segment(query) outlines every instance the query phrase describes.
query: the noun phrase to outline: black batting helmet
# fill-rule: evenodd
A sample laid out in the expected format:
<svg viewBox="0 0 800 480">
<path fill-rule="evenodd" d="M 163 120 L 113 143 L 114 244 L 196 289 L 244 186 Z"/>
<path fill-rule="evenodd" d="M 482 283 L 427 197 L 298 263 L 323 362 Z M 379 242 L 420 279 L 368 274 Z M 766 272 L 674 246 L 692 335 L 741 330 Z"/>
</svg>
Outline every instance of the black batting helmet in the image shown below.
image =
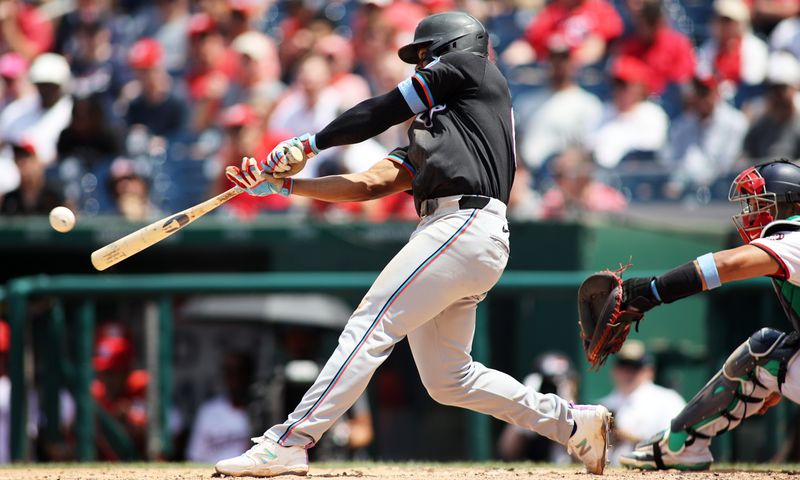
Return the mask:
<svg viewBox="0 0 800 480">
<path fill-rule="evenodd" d="M 741 202 L 742 212 L 734 216 L 733 220 L 744 241 L 748 243 L 761 235 L 761 232 L 766 225 L 779 218 L 779 204 L 796 203 L 800 202 L 800 166 L 793 162 L 786 159 L 779 159 L 747 168 L 734 179 L 729 194 L 729 200 Z"/>
<path fill-rule="evenodd" d="M 488 55 L 488 33 L 482 24 L 475 18 L 463 12 L 445 12 L 426 17 L 417 25 L 413 42 L 400 48 L 398 52 L 399 57 L 406 63 L 415 64 L 419 63 L 417 48 L 427 45 L 427 60 L 440 56 L 451 51 L 473 52 L 482 55 Z"/>
</svg>

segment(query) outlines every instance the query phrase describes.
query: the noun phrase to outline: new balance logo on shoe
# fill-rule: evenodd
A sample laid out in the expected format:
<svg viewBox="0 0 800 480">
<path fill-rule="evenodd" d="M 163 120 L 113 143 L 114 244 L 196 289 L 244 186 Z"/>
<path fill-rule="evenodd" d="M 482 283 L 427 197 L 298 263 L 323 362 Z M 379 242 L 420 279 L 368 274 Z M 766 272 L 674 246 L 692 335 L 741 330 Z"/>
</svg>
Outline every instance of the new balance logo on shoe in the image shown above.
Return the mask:
<svg viewBox="0 0 800 480">
<path fill-rule="evenodd" d="M 276 459 L 277 457 L 275 453 L 268 451 L 266 451 L 262 453 L 255 453 L 251 455 L 261 463 L 265 464 L 272 460 Z"/>
<path fill-rule="evenodd" d="M 588 440 L 585 438 L 582 440 L 573 447 L 578 451 L 576 452 L 579 456 L 583 456 L 587 454 L 593 448 L 589 445 L 588 444 Z"/>
</svg>

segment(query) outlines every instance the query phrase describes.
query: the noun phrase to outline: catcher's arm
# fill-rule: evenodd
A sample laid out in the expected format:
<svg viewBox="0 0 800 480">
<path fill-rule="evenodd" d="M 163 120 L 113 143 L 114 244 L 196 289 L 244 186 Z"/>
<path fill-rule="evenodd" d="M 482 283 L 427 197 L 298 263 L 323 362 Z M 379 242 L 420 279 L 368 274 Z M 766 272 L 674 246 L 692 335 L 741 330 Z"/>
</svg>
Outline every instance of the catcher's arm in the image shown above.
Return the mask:
<svg viewBox="0 0 800 480">
<path fill-rule="evenodd" d="M 639 277 L 626 280 L 622 283 L 623 291 L 622 310 L 630 309 L 644 312 L 662 303 L 669 303 L 706 290 L 712 289 L 729 282 L 764 276 L 783 275 L 782 266 L 772 254 L 753 245 L 745 245 L 736 248 L 707 254 L 656 277 L 648 279 Z"/>
<path fill-rule="evenodd" d="M 579 323 L 584 347 L 588 361 L 594 367 L 600 367 L 610 355 L 618 351 L 626 339 L 634 322 L 638 325 L 644 313 L 663 303 L 670 303 L 697 293 L 717 287 L 726 282 L 767 275 L 781 274 L 782 267 L 772 253 L 752 245 L 746 245 L 734 249 L 707 254 L 656 277 L 633 277 L 623 281 L 620 275 L 623 269 L 616 272 L 606 271 L 592 275 L 583 282 L 578 291 Z"/>
</svg>

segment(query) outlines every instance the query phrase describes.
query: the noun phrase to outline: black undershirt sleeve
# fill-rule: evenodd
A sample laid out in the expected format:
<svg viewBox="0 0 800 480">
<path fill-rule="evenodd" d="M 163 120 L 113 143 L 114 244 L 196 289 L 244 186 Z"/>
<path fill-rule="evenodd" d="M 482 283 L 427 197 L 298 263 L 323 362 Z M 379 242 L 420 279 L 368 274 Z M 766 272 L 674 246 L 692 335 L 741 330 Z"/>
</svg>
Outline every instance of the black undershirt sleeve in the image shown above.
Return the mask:
<svg viewBox="0 0 800 480">
<path fill-rule="evenodd" d="M 381 133 L 390 127 L 410 118 L 414 115 L 399 90 L 396 88 L 386 94 L 368 99 L 347 110 L 316 134 L 315 141 L 317 148 L 321 150 L 336 146 L 359 143 Z"/>
</svg>

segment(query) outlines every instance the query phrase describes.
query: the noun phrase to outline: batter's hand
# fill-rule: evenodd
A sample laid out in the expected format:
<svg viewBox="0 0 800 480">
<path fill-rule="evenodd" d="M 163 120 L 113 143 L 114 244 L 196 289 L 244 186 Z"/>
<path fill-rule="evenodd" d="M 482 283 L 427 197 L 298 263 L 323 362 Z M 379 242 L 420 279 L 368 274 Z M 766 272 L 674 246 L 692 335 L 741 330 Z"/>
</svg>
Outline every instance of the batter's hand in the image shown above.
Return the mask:
<svg viewBox="0 0 800 480">
<path fill-rule="evenodd" d="M 297 137 L 283 141 L 276 146 L 262 163 L 261 170 L 265 172 L 272 173 L 277 178 L 281 178 L 295 175 L 303 169 L 307 160 L 314 157 L 318 152 L 315 143 L 315 137 L 307 133 Z"/>
<path fill-rule="evenodd" d="M 259 169 L 258 163 L 253 157 L 244 157 L 242 161 L 242 168 L 231 166 L 226 167 L 226 177 L 233 183 L 252 196 L 265 196 L 275 194 L 283 196 L 287 196 L 291 194 L 292 186 L 292 181 L 290 178 L 284 179 L 277 179 L 270 175 L 261 173 Z"/>
</svg>

